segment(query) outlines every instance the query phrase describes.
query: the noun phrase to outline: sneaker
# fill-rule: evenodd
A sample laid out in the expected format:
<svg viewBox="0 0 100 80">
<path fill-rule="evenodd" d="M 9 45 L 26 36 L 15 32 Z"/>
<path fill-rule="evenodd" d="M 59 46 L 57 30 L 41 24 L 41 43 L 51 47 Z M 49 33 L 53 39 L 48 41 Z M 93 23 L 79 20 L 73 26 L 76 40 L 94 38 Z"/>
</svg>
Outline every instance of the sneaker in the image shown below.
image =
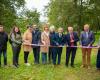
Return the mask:
<svg viewBox="0 0 100 80">
<path fill-rule="evenodd" d="M 100 68 L 97 68 L 98 71 L 100 71 Z"/>
<path fill-rule="evenodd" d="M 80 68 L 85 68 L 85 65 L 81 65 Z"/>
<path fill-rule="evenodd" d="M 91 69 L 91 67 L 89 66 L 87 66 L 87 69 Z"/>
<path fill-rule="evenodd" d="M 30 63 L 25 63 L 26 66 L 30 66 Z"/>
</svg>

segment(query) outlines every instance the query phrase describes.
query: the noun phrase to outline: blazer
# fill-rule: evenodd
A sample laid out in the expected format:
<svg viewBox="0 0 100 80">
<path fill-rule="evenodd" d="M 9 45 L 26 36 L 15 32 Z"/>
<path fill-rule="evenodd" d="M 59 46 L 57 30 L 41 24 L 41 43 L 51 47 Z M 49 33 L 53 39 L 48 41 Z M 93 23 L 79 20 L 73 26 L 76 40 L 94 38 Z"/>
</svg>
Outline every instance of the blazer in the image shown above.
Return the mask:
<svg viewBox="0 0 100 80">
<path fill-rule="evenodd" d="M 28 30 L 24 33 L 23 38 L 24 43 L 31 44 L 32 42 L 32 33 Z M 23 45 L 24 51 L 26 51 L 30 52 L 32 50 L 32 46 L 30 45 Z"/>
<path fill-rule="evenodd" d="M 44 32 L 42 32 L 41 37 L 41 44 L 44 45 L 44 42 L 46 46 L 41 46 L 41 52 L 48 53 L 49 49 L 49 46 L 47 45 L 50 45 L 50 40 L 49 35 L 48 35 Z"/>
<path fill-rule="evenodd" d="M 8 37 L 7 33 L 3 32 L 0 32 L 0 50 L 3 50 L 1 49 L 6 50 L 7 49 L 7 45 Z"/>
<path fill-rule="evenodd" d="M 63 33 L 60 37 L 58 32 L 57 35 L 57 40 L 58 44 L 63 46 L 65 44 L 65 40 L 63 39 L 65 39 L 65 35 Z"/>
<path fill-rule="evenodd" d="M 69 33 L 65 35 L 65 41 L 66 45 L 71 46 L 70 37 L 70 33 Z M 78 34 L 75 32 L 73 32 L 74 40 L 74 46 L 77 46 L 77 43 L 79 40 Z"/>
<path fill-rule="evenodd" d="M 41 40 L 41 33 L 39 29 L 36 29 L 36 30 L 32 32 L 32 44 L 40 44 Z"/>
<path fill-rule="evenodd" d="M 57 33 L 53 32 L 51 33 L 50 31 L 50 37 L 49 35 L 50 39 L 50 45 L 53 46 L 58 46 L 59 44 L 58 43 L 58 39 L 57 41 L 58 37 L 57 39 Z"/>
<path fill-rule="evenodd" d="M 88 32 L 88 37 L 87 39 L 86 33 L 87 32 L 83 31 L 80 36 L 80 44 L 83 46 L 88 46 L 90 43 L 91 47 L 92 45 L 95 41 L 95 37 L 93 32 L 91 31 Z"/>
</svg>

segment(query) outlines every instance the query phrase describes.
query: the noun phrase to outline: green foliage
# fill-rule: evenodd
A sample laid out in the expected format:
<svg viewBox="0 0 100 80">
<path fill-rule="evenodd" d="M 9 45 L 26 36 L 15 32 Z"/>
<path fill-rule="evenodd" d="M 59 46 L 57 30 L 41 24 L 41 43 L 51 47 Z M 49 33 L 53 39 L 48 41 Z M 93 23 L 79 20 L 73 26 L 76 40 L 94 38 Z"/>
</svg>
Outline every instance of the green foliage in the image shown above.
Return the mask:
<svg viewBox="0 0 100 80">
<path fill-rule="evenodd" d="M 23 55 L 24 57 L 23 49 L 22 49 L 20 54 L 19 57 L 19 63 L 20 65 L 18 69 L 17 69 L 13 67 L 12 66 L 12 50 L 10 45 L 8 45 L 7 60 L 8 58 L 8 67 L 4 67 L 6 68 L 2 67 L 0 69 L 0 80 L 100 80 L 100 73 L 98 70 L 97 72 L 95 67 L 96 63 L 96 57 L 97 49 L 93 49 L 92 52 L 91 58 L 92 68 L 90 69 L 80 68 L 82 61 L 82 54 L 81 49 L 78 49 L 77 52 L 75 60 L 75 68 L 68 67 L 68 69 L 65 65 L 66 51 L 64 47 L 61 60 L 61 65 L 56 67 L 52 67 L 54 66 L 51 64 L 49 64 L 45 65 L 41 64 L 41 57 L 40 60 L 40 64 L 38 65 L 34 64 L 33 61 L 34 63 L 33 58 L 33 53 L 32 51 L 29 55 L 28 62 L 32 64 L 32 65 L 28 67 L 29 66 L 25 66 L 24 62 L 24 58 Z M 3 59 L 2 57 L 2 61 L 3 63 Z"/>
<path fill-rule="evenodd" d="M 26 29 L 26 28 L 27 25 L 31 25 L 35 24 L 39 25 L 40 21 L 39 18 L 40 18 L 40 14 L 36 9 L 34 10 L 29 10 L 25 8 L 24 10 L 23 8 L 23 12 L 22 10 L 20 14 L 19 12 L 19 15 L 17 19 L 16 20 L 16 24 L 20 27 L 21 31 L 25 31 Z"/>
<path fill-rule="evenodd" d="M 35 24 L 39 24 L 39 20 L 40 14 L 41 13 L 37 12 L 36 8 L 35 10 L 28 10 L 25 6 L 24 8 L 25 2 L 25 0 L 1 0 L 0 3 L 0 12 L 1 10 L 0 15 L 0 24 L 3 24 L 5 27 L 6 31 L 10 32 L 11 29 L 13 25 L 15 25 L 19 26 L 22 31 L 25 31 L 27 25 L 32 24 L 30 25 Z"/>
<path fill-rule="evenodd" d="M 99 30 L 100 30 L 100 1 L 98 0 L 50 0 L 50 2 L 48 6 L 49 7 L 46 7 L 49 20 L 49 22 L 57 27 L 64 27 L 66 29 L 67 26 L 69 25 L 73 25 L 75 29 L 80 31 L 81 29 L 82 31 L 82 26 L 87 23 L 90 24 L 91 24 L 91 29 L 96 30 L 94 31 Z"/>
<path fill-rule="evenodd" d="M 27 10 L 25 13 L 25 15 L 27 19 L 27 21 L 31 24 L 35 23 L 33 24 L 39 24 L 39 21 L 40 13 L 36 11 L 38 10 L 35 10 L 31 11 L 33 10 Z"/>
<path fill-rule="evenodd" d="M 17 11 L 16 13 L 17 9 L 18 9 L 23 6 L 24 6 L 25 2 L 24 0 L 1 0 L 0 3 L 0 24 L 3 24 L 4 25 L 6 30 L 9 31 L 9 29 L 13 26 L 11 25 L 15 24 L 15 20 L 17 17 L 17 13 L 16 15 Z"/>
</svg>

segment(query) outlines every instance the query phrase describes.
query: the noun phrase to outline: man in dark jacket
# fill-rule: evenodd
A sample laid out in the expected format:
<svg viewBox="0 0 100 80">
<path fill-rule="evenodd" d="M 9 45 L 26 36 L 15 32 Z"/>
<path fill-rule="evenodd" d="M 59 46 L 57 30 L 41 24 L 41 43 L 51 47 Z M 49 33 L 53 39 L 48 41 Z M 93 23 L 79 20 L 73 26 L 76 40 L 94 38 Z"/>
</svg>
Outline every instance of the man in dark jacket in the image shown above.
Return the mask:
<svg viewBox="0 0 100 80">
<path fill-rule="evenodd" d="M 62 46 L 64 46 L 65 42 L 64 43 L 65 35 L 63 33 L 63 28 L 59 28 L 58 30 L 57 37 L 57 41 L 59 45 L 57 52 L 58 54 L 58 63 L 57 64 L 59 65 L 61 61 L 61 56 L 63 48 Z"/>
<path fill-rule="evenodd" d="M 0 25 L 0 67 L 1 65 L 1 57 L 3 53 L 4 59 L 4 64 L 6 67 L 7 63 L 7 52 L 6 54 L 7 50 L 7 47 L 8 35 L 4 32 L 3 27 L 3 25 Z"/>
<path fill-rule="evenodd" d="M 65 49 L 67 49 L 66 52 L 66 66 L 68 66 L 69 62 L 70 54 L 71 56 L 71 67 L 74 67 L 74 61 L 76 53 L 77 48 L 72 46 L 77 46 L 77 42 L 79 41 L 79 38 L 76 32 L 73 32 L 73 28 L 72 27 L 68 27 L 68 33 L 65 37 L 66 43 L 66 45 L 70 46 Z"/>
<path fill-rule="evenodd" d="M 34 27 L 32 34 L 32 44 L 39 45 L 41 40 L 41 33 L 37 26 L 38 25 L 33 25 L 33 29 Z M 33 46 L 34 59 L 34 63 L 37 64 L 39 64 L 39 60 L 40 52 L 40 46 Z"/>
</svg>

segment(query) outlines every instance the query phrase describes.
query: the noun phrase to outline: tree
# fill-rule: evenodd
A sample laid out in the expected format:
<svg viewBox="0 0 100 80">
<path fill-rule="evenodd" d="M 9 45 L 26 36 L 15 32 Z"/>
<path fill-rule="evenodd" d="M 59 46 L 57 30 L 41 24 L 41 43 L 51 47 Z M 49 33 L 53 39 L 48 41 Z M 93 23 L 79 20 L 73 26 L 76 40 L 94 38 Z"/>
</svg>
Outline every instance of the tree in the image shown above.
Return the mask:
<svg viewBox="0 0 100 80">
<path fill-rule="evenodd" d="M 40 19 L 39 21 L 40 15 L 40 14 L 36 9 L 30 10 L 29 10 L 26 8 L 25 8 L 19 13 L 18 17 L 19 16 L 16 20 L 16 24 L 20 27 L 22 31 L 25 31 L 26 30 L 26 26 L 29 25 L 37 24 L 38 26 L 40 23 Z"/>
<path fill-rule="evenodd" d="M 0 23 L 4 25 L 7 31 L 9 31 L 9 30 L 14 23 L 15 25 L 15 20 L 17 17 L 17 11 L 19 8 L 24 6 L 25 2 L 25 0 L 1 0 L 0 3 Z"/>
<path fill-rule="evenodd" d="M 32 10 L 34 11 L 30 10 L 27 10 L 25 13 L 25 15 L 29 23 L 31 24 L 35 23 L 33 24 L 39 24 L 40 13 L 38 12 L 36 11 L 38 10 Z"/>
<path fill-rule="evenodd" d="M 66 29 L 68 25 L 73 25 L 75 29 L 76 29 L 80 32 L 83 28 L 83 25 L 87 23 L 90 24 L 91 24 L 91 29 L 96 30 L 94 31 L 99 30 L 100 30 L 100 22 L 99 24 L 100 20 L 100 1 L 98 0 L 50 0 L 50 4 L 49 2 L 48 7 L 46 7 L 47 11 L 48 19 L 49 17 L 49 22 L 57 27 L 62 27 Z"/>
</svg>

